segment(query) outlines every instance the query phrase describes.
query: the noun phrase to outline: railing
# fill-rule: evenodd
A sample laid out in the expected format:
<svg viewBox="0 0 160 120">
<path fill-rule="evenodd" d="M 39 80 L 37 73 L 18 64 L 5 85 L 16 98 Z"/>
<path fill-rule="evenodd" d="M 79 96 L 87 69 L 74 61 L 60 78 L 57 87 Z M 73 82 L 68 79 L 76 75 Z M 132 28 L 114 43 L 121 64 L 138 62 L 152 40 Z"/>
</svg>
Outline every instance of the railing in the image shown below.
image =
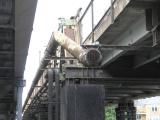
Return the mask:
<svg viewBox="0 0 160 120">
<path fill-rule="evenodd" d="M 112 12 L 113 14 L 114 10 L 113 12 L 114 8 L 113 10 L 114 6 L 113 8 L 114 1 L 117 1 L 115 0 L 91 0 L 81 17 L 78 22 L 79 26 L 81 26 L 81 31 L 80 29 L 81 33 L 80 32 L 81 36 L 81 44 L 83 44 L 83 43 L 88 36 L 89 35 L 91 35 L 92 39 L 92 44 L 94 41 L 94 32 L 95 28 L 99 22 L 106 12 L 110 9 L 112 9 L 111 13 Z M 114 20 L 114 18 L 112 15 L 112 20 Z"/>
</svg>

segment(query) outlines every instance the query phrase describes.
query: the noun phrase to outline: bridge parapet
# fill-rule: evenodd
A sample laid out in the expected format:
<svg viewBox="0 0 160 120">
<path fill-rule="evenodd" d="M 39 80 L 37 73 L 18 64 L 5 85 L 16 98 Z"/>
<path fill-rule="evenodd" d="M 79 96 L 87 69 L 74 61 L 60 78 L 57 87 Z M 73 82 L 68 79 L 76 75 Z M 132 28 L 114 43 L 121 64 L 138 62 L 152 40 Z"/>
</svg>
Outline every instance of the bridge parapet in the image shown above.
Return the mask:
<svg viewBox="0 0 160 120">
<path fill-rule="evenodd" d="M 116 0 L 112 1 L 112 2 L 109 7 L 105 1 L 104 3 L 103 1 L 104 6 L 105 5 L 106 5 L 104 9 L 100 12 L 98 8 L 97 10 L 97 5 L 100 5 L 96 3 L 98 2 L 96 1 L 100 2 L 102 1 L 95 0 L 91 0 L 91 1 L 85 11 L 81 18 L 80 18 L 78 22 L 79 26 L 81 26 L 81 43 L 86 44 L 90 44 L 96 41 L 104 32 L 110 25 L 114 23 L 114 21 L 125 8 L 128 4 L 129 4 L 130 0 Z M 101 14 L 101 16 L 100 18 L 96 18 L 99 17 L 96 15 Z M 90 20 L 85 20 L 86 18 Z M 107 5 L 108 7 L 106 7 Z M 89 17 L 90 15 L 90 19 Z M 82 32 L 83 30 L 83 34 Z M 103 12 L 104 11 L 106 12 Z"/>
</svg>

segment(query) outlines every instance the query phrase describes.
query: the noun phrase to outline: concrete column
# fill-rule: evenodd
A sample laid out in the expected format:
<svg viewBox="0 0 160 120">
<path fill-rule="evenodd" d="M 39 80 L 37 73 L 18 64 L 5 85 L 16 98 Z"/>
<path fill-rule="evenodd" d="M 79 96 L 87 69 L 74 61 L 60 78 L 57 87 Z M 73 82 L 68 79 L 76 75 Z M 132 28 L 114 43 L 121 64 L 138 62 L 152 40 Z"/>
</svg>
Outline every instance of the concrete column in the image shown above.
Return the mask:
<svg viewBox="0 0 160 120">
<path fill-rule="evenodd" d="M 52 69 L 48 69 L 48 120 L 53 120 L 53 70 Z"/>
<path fill-rule="evenodd" d="M 22 120 L 22 98 L 23 88 L 25 85 L 25 80 L 20 80 L 18 84 L 18 88 L 17 101 L 17 120 Z"/>
<path fill-rule="evenodd" d="M 55 69 L 53 70 L 54 72 L 55 86 L 56 102 L 55 109 L 55 120 L 60 120 L 60 84 L 59 73 L 59 69 Z"/>
<path fill-rule="evenodd" d="M 18 120 L 22 120 L 22 99 L 23 87 L 18 87 L 18 94 L 17 105 L 17 109 L 18 113 L 17 114 L 17 118 Z"/>
<path fill-rule="evenodd" d="M 38 120 L 48 120 L 49 119 L 48 116 L 48 106 L 46 104 L 42 104 L 39 106 L 39 110 L 38 113 L 39 111 L 38 116 Z M 52 115 L 52 114 L 51 113 L 51 115 Z"/>
</svg>

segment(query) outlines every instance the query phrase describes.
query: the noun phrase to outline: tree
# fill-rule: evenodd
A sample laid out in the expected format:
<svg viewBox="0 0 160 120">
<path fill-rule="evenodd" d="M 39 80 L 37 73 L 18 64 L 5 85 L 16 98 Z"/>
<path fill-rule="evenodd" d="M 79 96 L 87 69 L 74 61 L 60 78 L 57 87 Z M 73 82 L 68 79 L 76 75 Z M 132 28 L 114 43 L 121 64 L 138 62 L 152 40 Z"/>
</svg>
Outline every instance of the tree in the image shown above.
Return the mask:
<svg viewBox="0 0 160 120">
<path fill-rule="evenodd" d="M 107 106 L 105 109 L 105 120 L 116 120 L 116 114 L 115 110 L 116 106 L 114 105 L 112 106 Z"/>
</svg>

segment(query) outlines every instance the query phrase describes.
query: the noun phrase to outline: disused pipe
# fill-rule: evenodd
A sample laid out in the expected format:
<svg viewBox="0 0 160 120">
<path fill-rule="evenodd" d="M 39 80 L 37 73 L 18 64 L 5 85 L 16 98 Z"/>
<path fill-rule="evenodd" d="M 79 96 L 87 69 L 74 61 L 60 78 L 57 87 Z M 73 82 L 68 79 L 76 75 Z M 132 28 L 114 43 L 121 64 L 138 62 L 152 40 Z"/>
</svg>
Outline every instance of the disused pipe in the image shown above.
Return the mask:
<svg viewBox="0 0 160 120">
<path fill-rule="evenodd" d="M 54 32 L 53 31 L 52 36 L 53 41 L 55 41 L 66 50 L 72 55 L 76 58 L 83 64 L 86 66 L 91 67 L 98 66 L 100 63 L 102 59 L 102 55 L 101 55 L 100 51 L 94 48 L 86 49 L 83 48 L 74 41 L 65 35 L 59 32 Z"/>
</svg>

